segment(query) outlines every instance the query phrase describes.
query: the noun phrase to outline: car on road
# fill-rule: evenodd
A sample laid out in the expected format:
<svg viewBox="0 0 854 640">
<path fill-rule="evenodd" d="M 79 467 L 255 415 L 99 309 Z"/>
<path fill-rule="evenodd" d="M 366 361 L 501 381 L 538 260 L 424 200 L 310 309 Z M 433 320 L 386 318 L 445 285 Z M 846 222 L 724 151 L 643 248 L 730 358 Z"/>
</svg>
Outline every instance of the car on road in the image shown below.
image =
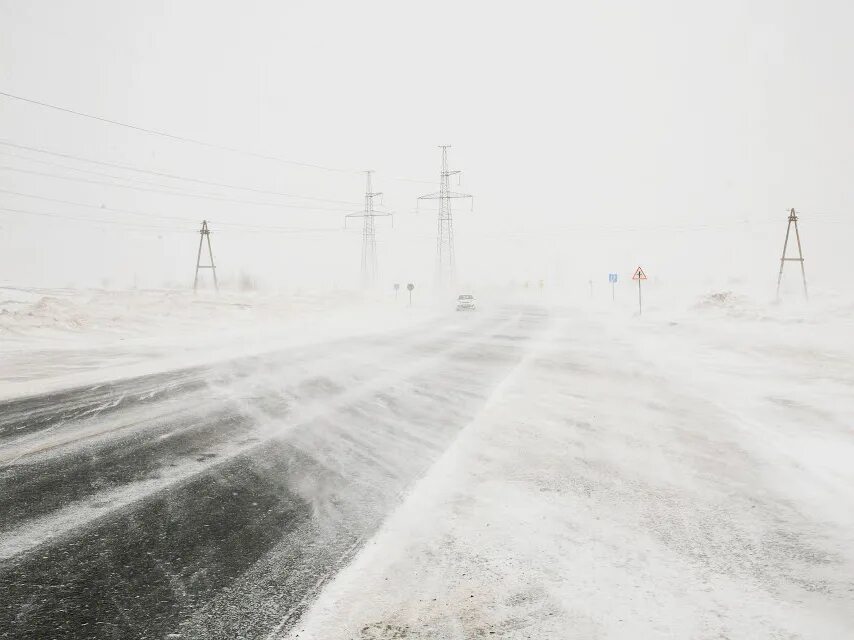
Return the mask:
<svg viewBox="0 0 854 640">
<path fill-rule="evenodd" d="M 459 311 L 463 311 L 476 310 L 476 304 L 474 296 L 470 294 L 462 294 L 458 296 L 456 310 Z"/>
</svg>

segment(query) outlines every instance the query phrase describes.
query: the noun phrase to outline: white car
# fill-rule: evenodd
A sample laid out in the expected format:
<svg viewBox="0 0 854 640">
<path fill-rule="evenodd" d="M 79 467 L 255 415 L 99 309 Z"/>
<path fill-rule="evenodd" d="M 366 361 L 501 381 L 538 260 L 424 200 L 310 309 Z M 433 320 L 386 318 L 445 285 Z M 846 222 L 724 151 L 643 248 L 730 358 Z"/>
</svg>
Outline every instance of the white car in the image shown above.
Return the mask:
<svg viewBox="0 0 854 640">
<path fill-rule="evenodd" d="M 476 310 L 476 304 L 474 296 L 470 294 L 462 294 L 458 296 L 456 309 L 459 311 L 463 311 Z"/>
</svg>

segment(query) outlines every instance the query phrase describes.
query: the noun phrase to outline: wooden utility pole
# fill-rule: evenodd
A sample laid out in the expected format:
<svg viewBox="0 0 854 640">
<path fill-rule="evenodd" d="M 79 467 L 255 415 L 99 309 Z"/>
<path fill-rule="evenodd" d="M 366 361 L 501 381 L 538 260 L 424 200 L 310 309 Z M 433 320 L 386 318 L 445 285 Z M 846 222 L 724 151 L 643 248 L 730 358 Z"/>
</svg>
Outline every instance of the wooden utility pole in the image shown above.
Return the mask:
<svg viewBox="0 0 854 640">
<path fill-rule="evenodd" d="M 218 285 L 215 266 L 212 251 L 210 237 L 210 232 L 206 220 L 203 220 L 200 232 L 200 240 L 197 257 L 197 261 L 193 286 L 194 292 L 197 290 L 199 269 L 211 269 L 214 283 L 216 291 L 218 291 Z M 209 252 L 209 265 L 202 265 L 200 261 L 203 244 L 207 238 L 207 244 Z"/>
<path fill-rule="evenodd" d="M 779 301 L 780 289 L 785 261 L 796 261 L 800 262 L 804 294 L 805 298 L 808 299 L 808 294 L 805 274 L 804 261 L 799 233 L 798 222 L 798 217 L 794 208 L 790 210 L 784 244 L 780 264 L 780 268 L 778 276 L 777 289 L 776 296 Z M 790 232 L 793 225 L 794 227 L 796 241 L 798 252 L 798 258 L 787 258 L 786 255 Z"/>
</svg>

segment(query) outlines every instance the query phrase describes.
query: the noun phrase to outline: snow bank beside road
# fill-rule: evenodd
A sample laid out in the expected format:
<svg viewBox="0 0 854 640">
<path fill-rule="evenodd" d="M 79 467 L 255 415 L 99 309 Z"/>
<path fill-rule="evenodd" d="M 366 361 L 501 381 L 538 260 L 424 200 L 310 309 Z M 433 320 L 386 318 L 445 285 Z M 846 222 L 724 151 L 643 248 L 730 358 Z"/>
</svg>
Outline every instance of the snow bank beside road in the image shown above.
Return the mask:
<svg viewBox="0 0 854 640">
<path fill-rule="evenodd" d="M 355 335 L 387 328 L 394 329 L 426 320 L 435 314 L 429 307 L 406 307 L 403 299 L 369 298 L 346 292 L 322 292 L 291 295 L 226 292 L 219 293 L 164 290 L 117 291 L 54 289 L 18 289 L 0 287 L 0 397 L 11 397 L 197 364 L 278 348 Z"/>
</svg>

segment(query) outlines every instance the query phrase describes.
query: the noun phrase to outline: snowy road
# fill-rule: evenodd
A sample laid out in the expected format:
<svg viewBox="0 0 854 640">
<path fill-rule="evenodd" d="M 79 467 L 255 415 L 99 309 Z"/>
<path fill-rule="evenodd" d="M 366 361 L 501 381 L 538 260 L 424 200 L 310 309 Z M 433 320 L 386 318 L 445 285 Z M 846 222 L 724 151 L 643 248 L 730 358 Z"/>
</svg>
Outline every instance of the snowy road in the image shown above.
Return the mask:
<svg viewBox="0 0 854 640">
<path fill-rule="evenodd" d="M 607 309 L 552 314 L 554 322 L 474 420 L 414 488 L 350 565 L 338 573 L 288 636 L 291 640 L 408 640 L 488 638 L 600 640 L 675 639 L 776 640 L 854 638 L 854 362 L 851 314 L 831 314 L 819 308 L 791 315 L 735 305 L 722 312 L 715 308 L 630 318 Z"/>
<path fill-rule="evenodd" d="M 642 638 L 817 639 L 854 637 L 854 360 L 851 314 L 813 311 L 795 317 L 735 306 L 635 317 L 611 308 L 571 309 L 520 305 L 460 315 L 385 333 L 328 342 L 1 404 L 0 415 L 0 638 L 282 638 L 328 640 L 468 638 Z"/>
<path fill-rule="evenodd" d="M 516 306 L 493 314 L 455 315 L 440 325 L 274 352 L 207 367 L 176 371 L 2 403 L 0 412 L 0 637 L 29 638 L 210 638 L 259 637 L 289 628 L 326 582 L 368 539 L 415 481 L 424 474 L 523 357 L 549 320 L 543 310 Z"/>
</svg>

